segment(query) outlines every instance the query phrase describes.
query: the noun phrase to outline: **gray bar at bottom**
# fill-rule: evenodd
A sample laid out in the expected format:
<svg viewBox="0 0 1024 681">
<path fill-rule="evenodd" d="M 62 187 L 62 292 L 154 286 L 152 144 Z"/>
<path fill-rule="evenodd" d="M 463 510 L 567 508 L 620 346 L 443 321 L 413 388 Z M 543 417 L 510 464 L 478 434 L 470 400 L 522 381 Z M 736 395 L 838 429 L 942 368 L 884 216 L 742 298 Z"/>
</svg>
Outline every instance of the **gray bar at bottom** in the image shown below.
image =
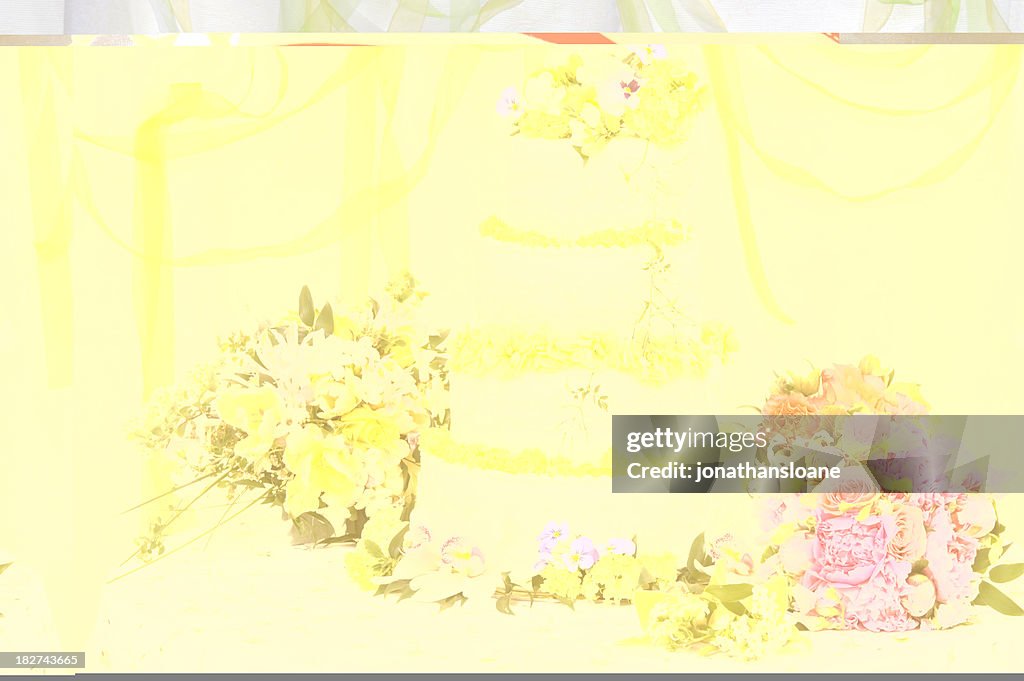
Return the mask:
<svg viewBox="0 0 1024 681">
<path fill-rule="evenodd" d="M 85 667 L 85 652 L 4 652 L 0 651 L 0 669 L 81 669 Z"/>
</svg>

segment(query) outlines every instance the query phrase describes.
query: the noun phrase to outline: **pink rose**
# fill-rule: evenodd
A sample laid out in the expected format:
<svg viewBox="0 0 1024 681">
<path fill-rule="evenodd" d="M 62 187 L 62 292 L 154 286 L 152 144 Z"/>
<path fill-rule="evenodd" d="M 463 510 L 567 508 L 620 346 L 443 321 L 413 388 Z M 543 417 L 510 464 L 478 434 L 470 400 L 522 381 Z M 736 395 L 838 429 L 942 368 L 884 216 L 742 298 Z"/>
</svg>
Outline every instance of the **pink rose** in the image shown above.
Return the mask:
<svg viewBox="0 0 1024 681">
<path fill-rule="evenodd" d="M 895 513 L 896 532 L 890 539 L 888 549 L 890 554 L 896 559 L 912 563 L 924 556 L 927 545 L 927 535 L 922 511 L 917 507 L 906 505 L 898 506 Z"/>
<path fill-rule="evenodd" d="M 898 415 L 923 415 L 927 413 L 927 407 L 904 393 L 898 393 L 894 399 L 891 398 L 887 400 L 887 413 Z"/>
<path fill-rule="evenodd" d="M 997 521 L 995 508 L 991 498 L 985 495 L 970 494 L 958 505 L 957 509 L 953 514 L 953 520 L 957 530 L 973 537 L 979 538 L 991 533 Z"/>
<path fill-rule="evenodd" d="M 913 493 L 909 495 L 909 503 L 921 509 L 924 514 L 926 527 L 930 530 L 934 518 L 938 515 L 949 515 L 949 509 L 961 504 L 966 495 L 957 493 Z"/>
<path fill-rule="evenodd" d="M 886 558 L 877 571 L 870 580 L 858 586 L 842 590 L 845 606 L 845 628 L 882 632 L 903 631 L 917 628 L 919 624 L 902 604 L 902 595 L 911 567 L 909 563 Z"/>
<path fill-rule="evenodd" d="M 927 576 L 920 574 L 914 574 L 907 578 L 905 590 L 901 598 L 901 603 L 911 616 L 920 618 L 927 614 L 935 606 L 936 600 L 935 586 Z"/>
<path fill-rule="evenodd" d="M 886 383 L 882 377 L 863 373 L 858 367 L 847 365 L 836 365 L 821 372 L 821 389 L 828 403 L 839 405 L 850 408 L 855 407 L 865 407 L 873 411 L 880 407 L 885 395 Z"/>
<path fill-rule="evenodd" d="M 847 514 L 856 515 L 876 501 L 880 495 L 874 488 L 872 484 L 860 478 L 856 478 L 845 482 L 841 482 L 838 491 L 824 493 L 819 507 L 823 517 L 834 516 L 841 516 Z"/>
<path fill-rule="evenodd" d="M 815 405 L 803 393 L 793 391 L 771 395 L 767 401 L 762 411 L 763 415 L 796 416 L 804 416 L 813 414 L 817 412 Z"/>
<path fill-rule="evenodd" d="M 835 585 L 857 586 L 872 578 L 881 568 L 888 555 L 887 548 L 890 539 L 895 533 L 894 519 L 871 516 L 861 522 L 850 516 L 841 516 L 820 521 L 817 527 L 813 551 L 814 566 L 804 575 L 804 584 L 812 588 L 815 583 L 823 581 Z"/>
<path fill-rule="evenodd" d="M 973 563 L 977 555 L 978 540 L 972 537 L 955 533 L 949 514 L 938 512 L 933 515 L 924 558 L 928 561 L 924 572 L 934 583 L 938 603 L 944 603 L 972 596 L 977 588 L 977 576 L 973 570 Z"/>
</svg>

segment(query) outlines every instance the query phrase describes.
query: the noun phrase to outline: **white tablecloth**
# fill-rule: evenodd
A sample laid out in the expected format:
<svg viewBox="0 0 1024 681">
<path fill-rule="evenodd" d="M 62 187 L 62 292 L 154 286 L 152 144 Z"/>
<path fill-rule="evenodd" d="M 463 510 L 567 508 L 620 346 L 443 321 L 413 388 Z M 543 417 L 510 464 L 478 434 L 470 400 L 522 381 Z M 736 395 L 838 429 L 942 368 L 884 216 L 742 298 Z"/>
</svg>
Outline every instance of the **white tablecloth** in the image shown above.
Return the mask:
<svg viewBox="0 0 1024 681">
<path fill-rule="evenodd" d="M 663 650 L 644 641 L 633 608 L 582 603 L 573 611 L 558 604 L 519 605 L 514 616 L 498 614 L 491 602 L 439 612 L 435 605 L 381 599 L 358 589 L 345 574 L 343 548 L 308 549 L 286 547 L 273 551 L 193 553 L 163 561 L 107 587 L 93 647 L 88 653 L 91 671 L 187 672 L 192 671 L 310 672 L 391 671 L 540 672 L 797 671 L 1009 671 L 1021 668 L 1015 652 L 1024 630 L 1024 621 L 979 610 L 979 623 L 946 631 L 891 635 L 856 632 L 827 632 L 805 635 L 806 645 L 756 663 Z"/>
<path fill-rule="evenodd" d="M 40 579 L 22 564 L 16 563 L 0 576 L 0 651 L 11 652 L 61 652 L 58 636 L 51 617 L 51 610 L 47 596 Z M 0 557 L 0 564 L 7 561 Z"/>
</svg>

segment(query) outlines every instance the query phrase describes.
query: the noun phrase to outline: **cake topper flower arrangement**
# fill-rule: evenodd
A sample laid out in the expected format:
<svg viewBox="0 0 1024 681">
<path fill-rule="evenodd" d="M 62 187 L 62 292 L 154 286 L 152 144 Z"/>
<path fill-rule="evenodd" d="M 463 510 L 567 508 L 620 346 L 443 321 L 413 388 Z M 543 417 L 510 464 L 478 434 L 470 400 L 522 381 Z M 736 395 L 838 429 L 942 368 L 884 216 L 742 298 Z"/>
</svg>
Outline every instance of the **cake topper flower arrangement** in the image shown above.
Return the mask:
<svg viewBox="0 0 1024 681">
<path fill-rule="evenodd" d="M 570 57 L 566 62 L 537 72 L 528 78 L 522 91 L 512 86 L 504 92 L 498 105 L 498 111 L 512 119 L 513 133 L 533 138 L 567 140 L 585 161 L 611 140 L 620 137 L 631 137 L 660 146 L 673 146 L 685 141 L 693 114 L 699 110 L 703 93 L 697 76 L 679 61 L 668 57 L 664 46 L 639 46 L 620 52 L 596 51 Z"/>
<path fill-rule="evenodd" d="M 217 490 L 227 496 L 227 509 L 220 522 L 226 522 L 257 503 L 278 505 L 292 522 L 296 543 L 356 541 L 369 521 L 378 513 L 408 518 L 416 490 L 419 433 L 447 421 L 447 366 L 443 346 L 446 333 L 429 331 L 416 317 L 419 294 L 408 277 L 361 308 L 335 312 L 328 303 L 317 310 L 307 287 L 301 293 L 298 312 L 279 322 L 234 335 L 223 342 L 216 360 L 194 373 L 191 381 L 156 396 L 134 434 L 148 452 L 176 463 L 182 483 L 172 491 L 181 497 L 154 523 L 152 532 L 141 540 L 136 554 L 148 561 L 164 553 L 167 530 L 205 495 Z"/>
</svg>

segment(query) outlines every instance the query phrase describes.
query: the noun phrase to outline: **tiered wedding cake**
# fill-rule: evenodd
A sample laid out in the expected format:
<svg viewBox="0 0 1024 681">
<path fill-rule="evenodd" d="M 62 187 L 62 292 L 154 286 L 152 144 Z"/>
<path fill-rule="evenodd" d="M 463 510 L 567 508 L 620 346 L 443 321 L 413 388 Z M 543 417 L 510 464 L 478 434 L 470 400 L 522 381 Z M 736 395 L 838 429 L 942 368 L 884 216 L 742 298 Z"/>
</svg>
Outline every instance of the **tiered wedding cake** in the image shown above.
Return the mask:
<svg viewBox="0 0 1024 681">
<path fill-rule="evenodd" d="M 451 430 L 426 433 L 421 440 L 422 465 L 413 520 L 439 536 L 463 536 L 480 547 L 492 569 L 519 571 L 532 565 L 537 556 L 537 538 L 548 523 L 559 522 L 598 541 L 635 537 L 640 549 L 685 552 L 696 533 L 692 513 L 702 502 L 690 495 L 612 494 L 611 464 L 612 414 L 714 414 L 715 373 L 733 343 L 724 326 L 699 322 L 699 262 L 695 256 L 696 235 L 682 222 L 671 217 L 644 217 L 652 211 L 621 178 L 615 184 L 616 162 L 593 159 L 572 177 L 561 176 L 553 186 L 548 177 L 533 178 L 530 201 L 507 207 L 507 213 L 486 219 L 469 249 L 472 322 L 455 334 L 451 344 Z M 567 208 L 555 213 L 556 202 Z"/>
</svg>

